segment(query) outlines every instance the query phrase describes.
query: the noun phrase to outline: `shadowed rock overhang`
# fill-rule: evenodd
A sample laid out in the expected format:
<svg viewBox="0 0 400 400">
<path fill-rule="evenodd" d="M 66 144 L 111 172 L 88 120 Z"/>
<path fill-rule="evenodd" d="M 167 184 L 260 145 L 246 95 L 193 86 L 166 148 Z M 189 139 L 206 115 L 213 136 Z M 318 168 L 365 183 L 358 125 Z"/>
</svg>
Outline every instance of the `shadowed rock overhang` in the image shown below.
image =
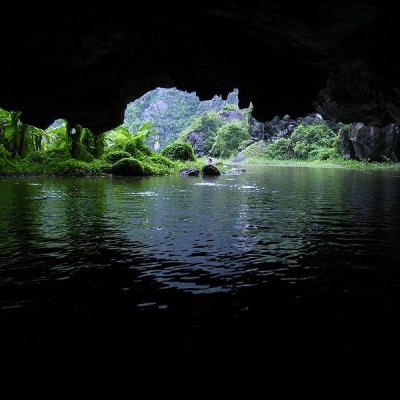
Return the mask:
<svg viewBox="0 0 400 400">
<path fill-rule="evenodd" d="M 241 107 L 253 102 L 255 119 L 262 121 L 287 114 L 295 118 L 318 110 L 326 118 L 346 122 L 360 122 L 381 126 L 400 120 L 399 80 L 395 60 L 400 39 L 396 31 L 397 15 L 394 8 L 369 1 L 327 2 L 237 1 L 224 2 L 200 1 L 179 5 L 169 2 L 148 2 L 139 6 L 134 2 L 110 2 L 93 4 L 64 2 L 62 6 L 51 3 L 41 6 L 34 2 L 24 5 L 20 3 L 4 4 L 1 28 L 2 42 L 0 108 L 22 111 L 22 122 L 45 128 L 57 118 L 65 118 L 97 132 L 106 131 L 122 123 L 126 105 L 155 87 L 172 87 L 197 93 L 202 100 L 218 94 L 225 96 L 235 87 L 239 88 Z"/>
</svg>

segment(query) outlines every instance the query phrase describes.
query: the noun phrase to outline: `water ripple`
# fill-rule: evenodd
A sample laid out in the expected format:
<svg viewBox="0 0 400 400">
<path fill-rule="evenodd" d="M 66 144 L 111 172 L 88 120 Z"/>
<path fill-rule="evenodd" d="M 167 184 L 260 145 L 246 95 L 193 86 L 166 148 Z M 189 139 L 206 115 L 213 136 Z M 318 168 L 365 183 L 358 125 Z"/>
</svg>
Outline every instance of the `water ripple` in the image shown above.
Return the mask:
<svg viewBox="0 0 400 400">
<path fill-rule="evenodd" d="M 393 271 L 398 262 L 400 235 L 400 195 L 398 187 L 386 184 L 385 177 L 328 170 L 306 170 L 285 168 L 253 171 L 235 176 L 222 176 L 200 182 L 179 177 L 159 177 L 129 180 L 85 179 L 62 180 L 52 179 L 14 181 L 10 179 L 1 182 L 0 196 L 2 205 L 0 247 L 0 286 L 3 290 L 2 307 L 22 307 L 34 297 L 33 289 L 25 296 L 21 290 L 15 298 L 7 300 L 7 294 L 15 291 L 15 287 L 50 286 L 65 280 L 78 281 L 87 273 L 97 277 L 92 284 L 103 287 L 111 284 L 117 278 L 102 278 L 102 271 L 124 271 L 116 284 L 124 291 L 144 292 L 150 287 L 200 294 L 223 293 L 277 282 L 297 289 L 340 281 L 344 291 L 353 286 L 344 271 L 349 271 L 364 280 L 365 273 Z M 151 308 L 157 304 L 143 302 L 137 305 L 141 308 Z"/>
</svg>

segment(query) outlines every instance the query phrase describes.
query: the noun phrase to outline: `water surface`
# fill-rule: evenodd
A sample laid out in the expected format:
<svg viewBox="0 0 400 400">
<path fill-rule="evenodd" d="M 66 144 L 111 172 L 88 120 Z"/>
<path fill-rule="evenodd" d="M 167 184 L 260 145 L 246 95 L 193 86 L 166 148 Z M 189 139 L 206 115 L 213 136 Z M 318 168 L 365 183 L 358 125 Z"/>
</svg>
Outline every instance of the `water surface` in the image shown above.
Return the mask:
<svg viewBox="0 0 400 400">
<path fill-rule="evenodd" d="M 349 383 L 350 366 L 344 372 L 338 366 L 350 357 L 356 369 L 363 365 L 365 352 L 377 357 L 382 346 L 392 345 L 398 331 L 400 243 L 400 176 L 394 171 L 363 171 L 329 168 L 285 167 L 250 167 L 243 173 L 216 177 L 82 178 L 9 178 L 0 180 L 0 310 L 9 328 L 5 330 L 3 344 L 18 343 L 18 354 L 11 353 L 10 360 L 26 351 L 33 358 L 40 347 L 45 355 L 39 358 L 43 370 L 49 372 L 43 358 L 50 359 L 71 380 L 75 382 L 67 354 L 84 354 L 95 377 L 113 376 L 112 361 L 118 362 L 120 373 L 131 377 L 147 366 L 149 353 L 159 361 L 153 380 L 171 382 L 171 364 L 176 373 L 202 372 L 205 362 L 199 354 L 220 361 L 225 379 L 233 361 L 240 366 L 233 375 L 258 387 L 259 375 L 273 376 L 274 387 L 281 390 L 284 378 L 293 379 L 296 374 L 284 371 L 284 362 L 299 367 L 307 353 L 314 362 L 326 363 L 331 356 L 331 374 L 340 382 Z M 28 361 L 24 377 L 28 382 L 41 381 L 43 377 Z M 273 360 L 276 367 L 252 368 L 255 353 L 263 360 Z M 64 366 L 54 360 L 54 346 L 68 359 Z M 105 351 L 106 367 L 98 368 L 98 354 Z M 133 367 L 125 358 L 135 353 L 138 361 Z M 88 348 L 86 341 L 88 335 L 100 336 Z M 165 347 L 149 338 L 162 338 L 170 344 Z M 182 363 L 189 353 L 193 356 L 184 368 Z M 139 341 L 147 350 L 146 354 L 136 348 Z M 60 337 L 74 345 L 60 346 Z M 300 394 L 311 394 L 313 390 L 302 388 Z M 34 333 L 34 338 L 29 346 L 25 340 Z M 18 380 L 21 376 L 12 373 L 10 379 Z M 79 396 L 71 388 L 68 395 Z M 111 337 L 112 346 L 104 337 Z"/>
</svg>

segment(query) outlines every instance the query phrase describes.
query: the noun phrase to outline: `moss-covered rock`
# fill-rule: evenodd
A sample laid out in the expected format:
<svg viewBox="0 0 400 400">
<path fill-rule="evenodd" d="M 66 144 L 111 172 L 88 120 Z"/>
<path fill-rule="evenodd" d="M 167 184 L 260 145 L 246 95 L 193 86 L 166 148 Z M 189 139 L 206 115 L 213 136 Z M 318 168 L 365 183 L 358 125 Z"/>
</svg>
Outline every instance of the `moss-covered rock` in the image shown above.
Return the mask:
<svg viewBox="0 0 400 400">
<path fill-rule="evenodd" d="M 144 157 L 146 156 L 150 156 L 152 155 L 152 151 L 143 141 L 144 138 L 140 136 L 136 136 L 138 137 L 134 137 L 127 142 L 125 146 L 125 151 L 129 153 L 132 157 L 139 159 Z"/>
<path fill-rule="evenodd" d="M 183 142 L 179 142 L 177 141 L 167 146 L 159 152 L 163 156 L 168 158 L 172 160 L 183 161 L 193 161 L 197 160 L 192 147 L 189 143 Z"/>
<path fill-rule="evenodd" d="M 131 154 L 129 152 L 120 150 L 122 151 L 115 151 L 108 153 L 105 157 L 105 161 L 109 163 L 113 164 L 120 160 L 124 158 L 130 158 L 131 156 Z"/>
<path fill-rule="evenodd" d="M 115 175 L 132 176 L 143 176 L 144 174 L 144 170 L 142 165 L 141 162 L 133 158 L 123 158 L 118 161 L 112 165 L 111 169 L 111 173 Z"/>
</svg>

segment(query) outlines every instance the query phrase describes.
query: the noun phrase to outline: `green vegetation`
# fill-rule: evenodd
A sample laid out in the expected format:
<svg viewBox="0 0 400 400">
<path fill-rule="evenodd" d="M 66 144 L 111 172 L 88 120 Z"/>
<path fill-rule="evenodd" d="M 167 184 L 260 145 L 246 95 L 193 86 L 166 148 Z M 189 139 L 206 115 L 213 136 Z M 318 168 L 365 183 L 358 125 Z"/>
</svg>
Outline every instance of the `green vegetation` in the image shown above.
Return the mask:
<svg viewBox="0 0 400 400">
<path fill-rule="evenodd" d="M 215 112 L 210 112 L 206 111 L 198 117 L 194 119 L 192 123 L 184 130 L 179 134 L 178 140 L 186 141 L 188 136 L 192 132 L 199 132 L 203 140 L 203 150 L 205 154 L 209 154 L 216 137 L 218 129 L 222 127 L 223 123 L 219 115 Z"/>
<path fill-rule="evenodd" d="M 130 153 L 126 151 L 121 150 L 119 151 L 112 151 L 107 154 L 104 158 L 107 163 L 113 164 L 124 158 L 128 158 L 132 156 L 131 155 Z"/>
<path fill-rule="evenodd" d="M 151 149 L 161 149 L 179 139 L 181 133 L 194 123 L 194 120 L 206 113 L 218 113 L 222 111 L 239 111 L 239 106 L 238 89 L 234 89 L 224 101 L 220 96 L 215 96 L 210 100 L 201 101 L 195 92 L 188 92 L 179 90 L 175 88 L 156 88 L 129 104 L 126 109 L 125 113 L 123 126 L 132 134 L 136 134 L 138 128 L 147 122 L 151 122 L 155 133 L 153 136 L 147 136 L 145 142 Z"/>
<path fill-rule="evenodd" d="M 199 140 L 201 144 L 195 144 L 199 155 L 210 155 L 224 158 L 228 158 L 237 154 L 237 152 L 245 148 L 250 137 L 250 127 L 251 115 L 253 108 L 252 104 L 247 108 L 240 110 L 236 103 L 225 103 L 217 112 L 211 111 L 205 111 L 199 116 L 193 119 L 192 123 L 178 135 L 179 140 L 188 142 L 192 144 Z M 232 101 L 236 101 L 237 91 L 230 94 Z"/>
<path fill-rule="evenodd" d="M 141 162 L 136 159 L 130 157 L 128 158 L 123 158 L 118 161 L 111 166 L 110 169 L 111 173 L 116 175 L 135 176 L 141 176 L 145 175 L 143 166 Z"/>
<path fill-rule="evenodd" d="M 244 151 L 245 157 L 256 157 L 279 160 L 287 160 L 291 159 L 296 160 L 321 161 L 326 160 L 334 160 L 342 158 L 342 154 L 339 141 L 339 134 L 337 134 L 324 124 L 319 125 L 312 125 L 306 126 L 302 125 L 298 125 L 294 130 L 289 138 L 281 138 L 271 143 L 259 142 L 255 143 L 247 147 Z"/>
<path fill-rule="evenodd" d="M 346 160 L 342 159 L 317 161 L 318 160 L 298 160 L 294 159 L 286 160 L 270 159 L 262 157 L 250 157 L 245 160 L 246 161 L 239 163 L 244 166 L 249 165 L 283 166 L 301 167 L 336 168 L 357 169 L 368 170 L 391 170 L 400 171 L 400 163 L 391 161 L 386 163 L 378 162 L 372 162 L 353 160 Z M 230 160 L 225 162 L 233 165 L 237 165 Z"/>
<path fill-rule="evenodd" d="M 161 150 L 161 155 L 168 158 L 172 160 L 183 161 L 195 161 L 196 157 L 193 150 L 192 146 L 188 143 L 182 142 L 177 141 L 169 145 Z"/>
<path fill-rule="evenodd" d="M 23 124 L 20 120 L 20 113 L 10 112 L 0 109 L 0 176 L 28 176 L 32 175 L 47 176 L 98 176 L 108 174 L 131 176 L 162 175 L 176 173 L 181 169 L 190 166 L 201 167 L 198 162 L 190 145 L 186 143 L 172 146 L 180 150 L 179 157 L 174 154 L 170 157 L 156 153 L 149 148 L 145 142 L 146 138 L 155 133 L 151 123 L 145 123 L 136 129 L 136 134 L 131 134 L 126 127 L 120 126 L 111 131 L 95 135 L 87 129 L 64 120 L 55 121 L 48 129 L 43 130 Z"/>
<path fill-rule="evenodd" d="M 211 155 L 220 157 L 227 158 L 237 154 L 240 145 L 249 138 L 248 128 L 241 122 L 235 120 L 231 122 L 224 125 L 218 130 L 213 144 L 211 150 Z"/>
<path fill-rule="evenodd" d="M 385 168 L 400 169 L 400 164 L 382 156 L 382 162 L 344 161 L 340 143 L 341 128 L 331 129 L 324 120 L 316 118 L 294 120 L 290 130 L 286 129 L 291 117 L 284 117 L 281 125 L 278 117 L 269 123 L 255 125 L 252 116 L 253 104 L 243 110 L 238 107 L 238 92 L 236 88 L 224 101 L 219 95 L 208 101 L 200 101 L 194 93 L 181 92 L 176 89 L 164 89 L 158 88 L 128 106 L 124 124 L 106 132 L 94 134 L 89 129 L 60 118 L 45 130 L 22 123 L 20 112 L 0 109 L 0 176 L 26 176 L 30 175 L 53 176 L 96 176 L 108 174 L 127 176 L 144 176 L 174 174 L 184 168 L 195 167 L 199 169 L 208 162 L 207 158 L 210 154 L 218 168 L 223 169 L 239 156 L 242 164 L 331 166 L 349 168 L 381 169 Z M 270 131 L 264 132 L 265 125 Z"/>
<path fill-rule="evenodd" d="M 334 159 L 342 156 L 339 143 L 339 135 L 334 133 L 328 126 L 320 124 L 322 125 L 314 125 L 306 126 L 300 125 L 295 128 L 288 142 L 288 151 L 292 158 L 307 160 L 321 160 Z"/>
</svg>

